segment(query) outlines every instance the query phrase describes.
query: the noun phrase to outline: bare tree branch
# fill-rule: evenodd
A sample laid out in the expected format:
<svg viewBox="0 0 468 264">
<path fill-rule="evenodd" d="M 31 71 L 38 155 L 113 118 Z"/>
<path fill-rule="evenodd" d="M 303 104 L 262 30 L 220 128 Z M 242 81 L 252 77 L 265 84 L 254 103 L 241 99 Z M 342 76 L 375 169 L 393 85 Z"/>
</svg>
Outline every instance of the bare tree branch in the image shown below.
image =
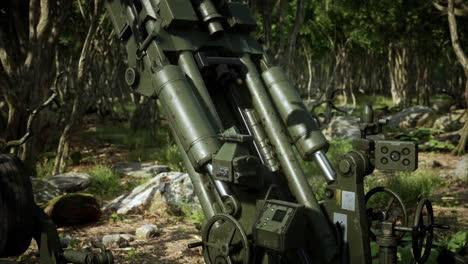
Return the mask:
<svg viewBox="0 0 468 264">
<path fill-rule="evenodd" d="M 461 9 L 459 8 L 453 8 L 453 13 L 457 16 L 468 16 L 468 6 L 463 3 L 461 4 L 462 8 Z M 435 8 L 440 11 L 444 13 L 444 14 L 448 12 L 448 7 L 446 7 L 440 4 L 436 1 L 433 1 L 432 3 Z"/>
<path fill-rule="evenodd" d="M 80 13 L 82 17 L 85 22 L 89 22 L 90 18 L 88 15 L 88 17 L 86 16 L 82 5 L 81 0 L 77 0 L 78 5 L 80 12 Z"/>
<path fill-rule="evenodd" d="M 51 9 L 51 5 L 50 0 L 41 0 L 40 3 L 41 14 L 37 26 L 37 39 L 43 39 L 43 38 L 49 31 L 51 27 L 52 23 L 52 19 L 50 19 L 52 10 Z"/>
<path fill-rule="evenodd" d="M 2 152 L 6 149 L 24 144 L 28 139 L 32 137 L 33 133 L 32 132 L 32 125 L 38 113 L 44 109 L 46 107 L 51 104 L 51 103 L 55 98 L 58 95 L 55 93 L 53 93 L 50 98 L 45 101 L 42 105 L 40 105 L 34 109 L 28 119 L 26 131 L 25 135 L 20 139 L 16 140 L 13 140 L 8 142 L 2 147 L 0 152 Z M 5 141 L 2 139 L 0 139 L 0 144 Z"/>
<path fill-rule="evenodd" d="M 461 47 L 458 35 L 456 19 L 455 20 L 454 7 L 454 0 L 448 0 L 448 17 L 450 33 L 453 47 L 457 57 L 460 63 L 464 69 L 466 74 L 468 75 L 468 60 L 462 48 Z"/>
</svg>

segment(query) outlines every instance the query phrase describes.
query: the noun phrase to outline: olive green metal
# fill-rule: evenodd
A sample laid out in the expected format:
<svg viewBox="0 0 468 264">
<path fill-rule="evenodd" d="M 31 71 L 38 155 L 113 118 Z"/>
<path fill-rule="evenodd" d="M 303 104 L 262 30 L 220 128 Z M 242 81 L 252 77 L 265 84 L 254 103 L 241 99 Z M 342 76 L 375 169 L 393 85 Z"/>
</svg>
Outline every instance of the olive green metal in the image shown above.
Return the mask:
<svg viewBox="0 0 468 264">
<path fill-rule="evenodd" d="M 270 68 L 261 74 L 270 94 L 274 104 L 284 123 L 293 142 L 304 160 L 312 160 L 314 152 L 321 150 L 327 150 L 329 145 L 319 127 L 317 122 L 308 111 L 299 95 L 297 91 L 291 84 L 281 67 L 275 67 Z"/>
<path fill-rule="evenodd" d="M 418 151 L 417 144 L 413 142 L 395 141 L 385 141 L 375 141 L 375 167 L 380 170 L 403 171 L 413 171 L 417 169 L 418 165 Z"/>
<path fill-rule="evenodd" d="M 198 9 L 203 21 L 207 26 L 210 35 L 215 35 L 224 31 L 221 21 L 222 16 L 220 15 L 211 1 L 212 0 L 200 0 L 199 2 Z"/>
<path fill-rule="evenodd" d="M 205 218 L 207 219 L 211 218 L 214 214 L 222 211 L 223 205 L 219 203 L 220 199 L 216 200 L 216 194 L 211 190 L 214 188 L 211 180 L 207 174 L 201 173 L 196 172 L 186 152 L 182 151 L 180 153 L 185 167 L 188 173 L 194 188 L 196 194 L 202 208 Z M 181 141 L 178 137 L 177 134 L 171 124 L 170 125 L 171 131 L 175 141 L 179 149 L 183 149 Z"/>
<path fill-rule="evenodd" d="M 306 227 L 306 217 L 304 217 L 303 205 L 277 200 L 267 200 L 259 213 L 258 219 L 255 225 L 254 237 L 257 244 L 269 249 L 281 252 L 285 252 L 292 249 L 298 249 L 304 246 L 305 242 L 305 236 L 302 235 Z"/>
<path fill-rule="evenodd" d="M 221 131 L 222 127 L 222 123 L 210 96 L 208 92 L 207 88 L 196 63 L 193 56 L 193 53 L 188 51 L 182 51 L 179 56 L 179 60 L 178 63 L 180 67 L 188 77 L 188 79 L 193 85 L 196 89 L 195 90 L 196 94 L 200 101 L 200 103 L 205 110 L 208 120 L 214 122 L 214 127 L 217 131 Z"/>
<path fill-rule="evenodd" d="M 324 202 L 324 208 L 333 224 L 337 223 L 343 228 L 343 238 L 344 242 L 342 252 L 348 252 L 349 264 L 372 263 L 371 259 L 368 218 L 366 213 L 364 191 L 364 176 L 372 172 L 373 168 L 368 157 L 364 152 L 354 150 L 340 158 L 339 164 L 338 176 L 336 182 L 328 186 L 326 198 Z"/>
<path fill-rule="evenodd" d="M 263 80 L 265 82 L 274 104 L 284 124 L 286 125 L 288 133 L 301 156 L 305 160 L 310 160 L 314 159 L 322 171 L 324 177 L 329 184 L 335 180 L 336 174 L 330 163 L 325 155 L 329 145 L 318 125 L 317 121 L 314 119 L 305 106 L 296 89 L 291 84 L 283 70 L 279 67 L 271 67 L 262 73 Z"/>
<path fill-rule="evenodd" d="M 202 167 L 211 159 L 212 155 L 219 150 L 220 145 L 216 137 L 217 134 L 205 114 L 184 74 L 178 66 L 172 65 L 165 66 L 155 74 L 153 86 L 155 87 L 157 96 L 160 100 L 162 106 L 176 133 L 181 141 L 184 151 L 186 151 L 196 171 L 200 172 Z"/>
<path fill-rule="evenodd" d="M 373 109 L 371 105 L 367 104 L 364 108 L 362 113 L 360 122 L 363 123 L 373 123 L 374 121 L 374 113 Z"/>
<path fill-rule="evenodd" d="M 265 131 L 262 125 L 259 121 L 256 113 L 254 109 L 246 109 L 245 111 L 241 110 L 243 115 L 242 115 L 247 125 L 249 131 L 253 137 L 256 143 L 256 147 L 261 156 L 263 161 L 273 173 L 280 169 L 278 162 L 274 155 L 274 153 L 271 147 L 268 142 L 268 140 L 266 136 Z"/>
<path fill-rule="evenodd" d="M 215 215 L 208 220 L 202 231 L 202 234 L 205 260 L 207 264 L 228 263 L 240 263 L 247 264 L 251 263 L 250 244 L 247 235 L 242 226 L 235 218 L 227 214 L 221 213 Z"/>
<path fill-rule="evenodd" d="M 377 237 L 377 243 L 379 246 L 379 256 L 380 264 L 396 264 L 398 259 L 397 256 L 397 250 L 398 242 L 397 238 L 394 233 L 394 227 L 395 223 L 391 221 L 383 221 L 381 227 L 381 235 Z"/>
<path fill-rule="evenodd" d="M 283 171 L 287 179 L 289 188 L 299 203 L 304 205 L 309 209 L 307 213 L 310 218 L 310 224 L 315 237 L 311 238 L 316 242 L 315 246 L 317 251 L 312 254 L 322 255 L 322 261 L 331 262 L 338 252 L 336 250 L 336 243 L 330 229 L 322 228 L 328 224 L 306 179 L 303 171 L 295 155 L 284 127 L 276 113 L 276 111 L 265 89 L 260 76 L 255 65 L 248 54 L 244 54 L 241 59 L 246 68 L 245 81 L 251 95 L 252 102 L 264 125 L 267 135 L 275 149 Z"/>
<path fill-rule="evenodd" d="M 272 66 L 260 45 L 251 34 L 256 24 L 246 4 L 220 0 L 149 0 L 129 1 L 107 0 L 106 5 L 116 33 L 126 46 L 129 67 L 125 74 L 126 83 L 141 94 L 158 98 L 180 151 L 207 220 L 202 230 L 203 241 L 191 244 L 204 247 L 204 255 L 206 263 L 252 263 L 275 264 L 300 263 L 329 263 L 370 264 L 369 218 L 365 205 L 363 179 L 373 171 L 374 167 L 387 168 L 382 159 L 387 158 L 396 164 L 395 169 L 413 169 L 418 160 L 414 156 L 418 148 L 411 144 L 367 140 L 366 135 L 381 133 L 385 120 L 374 121 L 372 106 L 365 107 L 360 126 L 363 138 L 353 142 L 354 150 L 342 157 L 337 166 L 338 176 L 325 155 L 328 145 L 316 121 L 307 110 L 300 97 L 281 68 Z M 326 200 L 319 205 L 297 159 L 292 144 L 304 160 L 315 160 L 329 185 L 325 192 Z M 382 245 L 382 263 L 392 263 L 395 258 L 386 238 L 379 238 Z"/>
</svg>

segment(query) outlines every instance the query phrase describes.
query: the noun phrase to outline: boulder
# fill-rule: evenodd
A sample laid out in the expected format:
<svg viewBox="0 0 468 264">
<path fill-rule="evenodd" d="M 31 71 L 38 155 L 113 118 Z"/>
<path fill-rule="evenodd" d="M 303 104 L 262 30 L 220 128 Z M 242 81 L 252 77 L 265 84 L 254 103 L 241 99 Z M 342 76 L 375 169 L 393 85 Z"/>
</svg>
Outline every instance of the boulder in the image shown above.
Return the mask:
<svg viewBox="0 0 468 264">
<path fill-rule="evenodd" d="M 118 163 L 113 166 L 114 170 L 127 176 L 139 178 L 152 178 L 159 174 L 163 172 L 169 172 L 170 170 L 168 166 L 164 165 L 156 165 L 152 163 Z"/>
<path fill-rule="evenodd" d="M 48 182 L 58 188 L 59 191 L 63 193 L 70 193 L 84 191 L 91 183 L 89 174 L 83 173 L 71 172 L 60 174 L 53 176 L 44 179 Z"/>
<path fill-rule="evenodd" d="M 451 102 L 447 101 L 436 101 L 431 104 L 431 107 L 435 112 L 440 113 L 448 112 L 450 110 Z"/>
<path fill-rule="evenodd" d="M 435 129 L 440 129 L 446 131 L 454 131 L 460 129 L 465 121 L 464 115 L 464 111 L 461 111 L 457 110 L 439 117 L 435 120 L 433 127 Z"/>
<path fill-rule="evenodd" d="M 416 106 L 407 108 L 398 113 L 394 115 L 389 117 L 389 121 L 388 126 L 392 128 L 405 128 L 428 127 L 432 127 L 433 123 L 435 119 L 435 112 L 431 108 L 424 106 Z"/>
<path fill-rule="evenodd" d="M 155 225 L 145 225 L 137 229 L 136 230 L 136 236 L 138 239 L 145 240 L 155 237 L 160 234 L 159 228 Z"/>
<path fill-rule="evenodd" d="M 160 206 L 162 203 L 167 205 L 171 210 L 179 211 L 181 205 L 189 205 L 195 208 L 200 206 L 188 174 L 179 172 L 166 172 L 158 175 L 147 182 L 137 187 L 129 193 L 118 197 L 102 208 L 105 211 L 115 211 L 119 214 L 124 214 L 133 213 L 151 208 L 154 205 Z"/>
<path fill-rule="evenodd" d="M 102 238 L 102 242 L 105 247 L 108 248 L 122 248 L 130 246 L 130 242 L 131 242 L 135 240 L 133 236 L 126 234 L 112 234 L 110 235 L 106 235 Z"/>
<path fill-rule="evenodd" d="M 454 171 L 452 171 L 451 176 L 458 179 L 465 180 L 468 178 L 468 155 L 466 155 L 458 162 Z"/>
<path fill-rule="evenodd" d="M 93 195 L 73 193 L 60 196 L 53 199 L 48 202 L 44 210 L 45 213 L 50 216 L 53 222 L 58 226 L 66 226 L 91 223 L 99 220 L 101 213 L 99 205 L 97 201 Z"/>
<path fill-rule="evenodd" d="M 344 116 L 334 116 L 331 120 L 327 128 L 325 128 L 323 132 L 325 136 L 328 140 L 337 139 L 355 139 L 360 138 L 359 119 L 354 117 Z"/>
<path fill-rule="evenodd" d="M 57 197 L 61 194 L 60 193 L 59 189 L 45 180 L 37 178 L 31 178 L 32 185 L 34 196 L 35 202 L 39 204 L 40 203 L 44 203 Z"/>
</svg>

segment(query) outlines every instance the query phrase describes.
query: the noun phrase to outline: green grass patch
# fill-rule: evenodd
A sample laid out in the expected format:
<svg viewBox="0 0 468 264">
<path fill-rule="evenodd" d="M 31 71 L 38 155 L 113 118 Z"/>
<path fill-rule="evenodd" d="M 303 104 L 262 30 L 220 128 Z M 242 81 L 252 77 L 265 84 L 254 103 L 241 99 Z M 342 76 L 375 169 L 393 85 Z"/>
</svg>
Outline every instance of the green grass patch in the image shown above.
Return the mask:
<svg viewBox="0 0 468 264">
<path fill-rule="evenodd" d="M 150 131 L 144 130 L 133 131 L 129 128 L 112 126 L 113 127 L 99 127 L 92 131 L 86 131 L 81 134 L 83 138 L 95 138 L 101 141 L 115 145 L 119 145 L 128 147 L 133 149 L 142 148 L 154 147 L 157 145 L 156 140 L 151 134 Z"/>
<path fill-rule="evenodd" d="M 188 204 L 179 205 L 183 215 L 184 219 L 189 221 L 199 230 L 201 230 L 205 217 L 202 209 L 200 208 L 195 209 L 197 210 L 192 209 L 194 208 Z"/>
<path fill-rule="evenodd" d="M 156 134 L 152 135 L 150 131 L 144 130 L 132 131 L 131 129 L 124 127 L 99 127 L 94 131 L 87 131 L 82 133 L 83 138 L 94 138 L 107 143 L 124 147 L 129 149 L 129 161 L 134 162 L 151 162 L 156 161 L 159 163 L 167 165 L 173 170 L 179 171 L 183 171 L 182 156 L 181 158 L 180 152 L 174 142 L 167 126 L 161 125 L 156 130 Z"/>
<path fill-rule="evenodd" d="M 110 168 L 106 166 L 102 165 L 96 165 L 86 172 L 90 175 L 91 183 L 87 190 L 90 193 L 101 199 L 107 199 L 115 197 L 127 191 L 127 188 L 121 184 L 119 180 L 121 177 Z"/>
<path fill-rule="evenodd" d="M 36 164 L 36 169 L 37 177 L 40 178 L 45 178 L 54 175 L 52 175 L 56 153 L 54 152 L 46 152 L 39 155 Z"/>
<path fill-rule="evenodd" d="M 389 172 L 384 175 L 378 176 L 370 176 L 365 178 L 365 191 L 367 192 L 375 187 L 382 186 L 386 187 L 397 193 L 401 197 L 405 204 L 415 204 L 422 198 L 429 198 L 436 189 L 442 186 L 443 182 L 438 173 L 435 171 L 420 170 L 422 171 L 410 172 L 405 172 L 395 173 Z M 385 204 L 389 196 L 385 194 L 376 194 L 376 197 L 371 199 L 372 200 L 370 206 L 373 207 L 372 203 Z"/>
</svg>

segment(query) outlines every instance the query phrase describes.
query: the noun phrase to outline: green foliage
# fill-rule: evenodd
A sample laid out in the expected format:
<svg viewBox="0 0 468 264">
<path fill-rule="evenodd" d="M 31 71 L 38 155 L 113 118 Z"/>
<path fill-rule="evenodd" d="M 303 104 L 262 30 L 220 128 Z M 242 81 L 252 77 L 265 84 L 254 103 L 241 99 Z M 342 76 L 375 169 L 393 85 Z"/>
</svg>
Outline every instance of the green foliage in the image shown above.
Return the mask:
<svg viewBox="0 0 468 264">
<path fill-rule="evenodd" d="M 182 204 L 181 203 L 180 208 L 183 214 L 183 218 L 190 221 L 198 230 L 201 230 L 201 228 L 205 219 L 204 213 L 203 212 L 201 208 L 197 208 L 196 210 L 192 209 L 194 208 L 188 204 Z"/>
<path fill-rule="evenodd" d="M 110 216 L 108 221 L 111 222 L 122 222 L 123 220 L 123 219 L 120 215 L 116 213 L 112 213 L 111 216 Z"/>
<path fill-rule="evenodd" d="M 454 148 L 454 146 L 452 143 L 448 143 L 442 142 L 436 139 L 436 136 L 444 132 L 444 131 L 439 129 L 425 128 L 419 128 L 409 132 L 405 131 L 403 134 L 399 134 L 394 137 L 396 139 L 406 141 L 417 141 L 419 144 L 419 149 L 425 151 L 433 151 L 437 152 L 448 151 Z"/>
<path fill-rule="evenodd" d="M 156 161 L 159 163 L 167 165 L 173 170 L 183 171 L 182 159 L 179 150 L 170 137 L 170 132 L 166 126 L 161 125 L 156 131 L 156 135 L 152 135 L 150 131 L 146 130 L 139 130 L 135 132 L 128 128 L 122 127 L 99 127 L 94 130 L 96 131 L 87 131 L 81 134 L 85 138 L 96 138 L 104 142 L 130 149 L 129 157 L 129 161 L 138 162 L 145 162 Z"/>
<path fill-rule="evenodd" d="M 92 177 L 90 177 L 91 183 L 87 190 L 92 194 L 102 199 L 106 199 L 114 197 L 126 191 L 126 188 L 120 183 L 119 179 L 119 175 L 115 173 L 112 169 L 106 166 L 102 165 L 96 165 L 86 172 Z"/>
<path fill-rule="evenodd" d="M 365 178 L 365 188 L 366 192 L 376 187 L 381 186 L 387 187 L 397 193 L 403 200 L 406 204 L 416 204 L 417 201 L 424 197 L 430 197 L 436 188 L 440 187 L 444 183 L 436 171 L 423 171 L 419 170 L 414 172 L 386 173 L 385 177 L 379 176 L 370 176 Z M 385 202 L 389 195 L 381 194 L 376 194 L 377 197 L 373 198 L 371 202 L 380 204 Z"/>
<path fill-rule="evenodd" d="M 104 142 L 116 145 L 124 146 L 133 149 L 152 147 L 156 147 L 156 142 L 154 137 L 152 136 L 150 132 L 146 130 L 132 131 L 128 128 L 124 127 L 116 127 L 113 126 L 109 127 L 98 127 L 93 131 L 87 131 L 82 133 L 83 138 L 96 138 Z"/>
<path fill-rule="evenodd" d="M 45 178 L 51 176 L 52 176 L 53 169 L 54 165 L 54 160 L 52 159 L 44 159 L 44 160 L 36 162 L 36 167 L 37 177 L 40 178 Z"/>
<path fill-rule="evenodd" d="M 446 247 L 449 251 L 454 252 L 456 252 L 463 248 L 468 242 L 468 229 L 467 229 L 460 231 L 453 235 L 448 241 L 446 245 Z"/>
</svg>

